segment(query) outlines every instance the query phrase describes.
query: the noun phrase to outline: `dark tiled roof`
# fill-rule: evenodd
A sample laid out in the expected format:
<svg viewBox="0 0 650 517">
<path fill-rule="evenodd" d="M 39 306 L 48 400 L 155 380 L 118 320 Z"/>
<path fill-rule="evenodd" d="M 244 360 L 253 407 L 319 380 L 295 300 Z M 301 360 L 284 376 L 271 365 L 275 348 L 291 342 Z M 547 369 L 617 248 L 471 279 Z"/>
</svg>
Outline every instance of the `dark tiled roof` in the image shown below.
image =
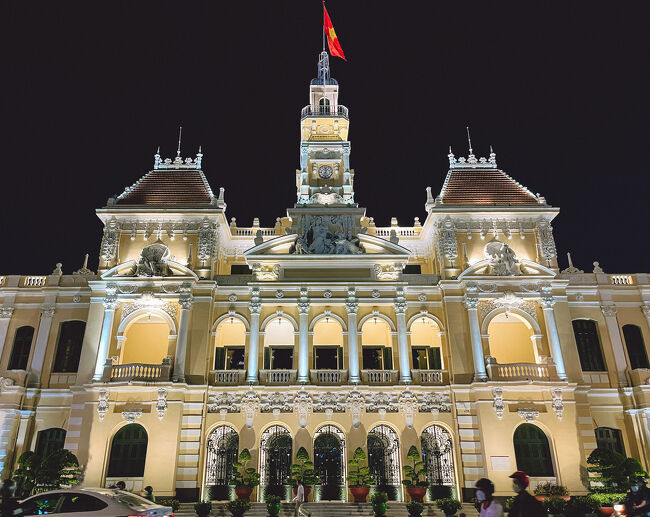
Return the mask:
<svg viewBox="0 0 650 517">
<path fill-rule="evenodd" d="M 118 198 L 116 205 L 176 206 L 203 206 L 211 204 L 213 196 L 211 189 L 201 169 L 157 169 L 149 172 L 131 187 L 126 189 Z"/>
<path fill-rule="evenodd" d="M 440 195 L 443 205 L 538 205 L 539 203 L 535 195 L 502 171 L 497 169 L 486 169 L 458 170 L 450 169 Z"/>
</svg>

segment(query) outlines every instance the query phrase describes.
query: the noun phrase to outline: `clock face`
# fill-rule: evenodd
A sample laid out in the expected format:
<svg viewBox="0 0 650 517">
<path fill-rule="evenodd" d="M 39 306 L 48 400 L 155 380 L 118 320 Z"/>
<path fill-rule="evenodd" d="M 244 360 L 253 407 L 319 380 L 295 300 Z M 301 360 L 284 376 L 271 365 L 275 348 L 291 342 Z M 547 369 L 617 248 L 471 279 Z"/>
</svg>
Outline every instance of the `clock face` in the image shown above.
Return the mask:
<svg viewBox="0 0 650 517">
<path fill-rule="evenodd" d="M 323 179 L 327 179 L 331 178 L 333 174 L 333 170 L 331 166 L 327 165 L 323 165 L 318 168 L 318 173 L 319 177 Z"/>
</svg>

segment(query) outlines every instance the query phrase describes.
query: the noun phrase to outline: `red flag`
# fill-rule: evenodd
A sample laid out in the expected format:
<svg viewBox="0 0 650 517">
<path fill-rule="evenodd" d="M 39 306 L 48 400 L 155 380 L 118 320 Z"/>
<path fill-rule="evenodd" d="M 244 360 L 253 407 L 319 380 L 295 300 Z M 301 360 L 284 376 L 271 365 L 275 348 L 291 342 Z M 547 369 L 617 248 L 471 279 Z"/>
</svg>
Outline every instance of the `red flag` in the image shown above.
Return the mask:
<svg viewBox="0 0 650 517">
<path fill-rule="evenodd" d="M 330 53 L 333 56 L 339 57 L 346 60 L 343 51 L 336 34 L 333 25 L 323 2 L 324 16 L 324 31 L 327 37 L 328 45 Z"/>
</svg>

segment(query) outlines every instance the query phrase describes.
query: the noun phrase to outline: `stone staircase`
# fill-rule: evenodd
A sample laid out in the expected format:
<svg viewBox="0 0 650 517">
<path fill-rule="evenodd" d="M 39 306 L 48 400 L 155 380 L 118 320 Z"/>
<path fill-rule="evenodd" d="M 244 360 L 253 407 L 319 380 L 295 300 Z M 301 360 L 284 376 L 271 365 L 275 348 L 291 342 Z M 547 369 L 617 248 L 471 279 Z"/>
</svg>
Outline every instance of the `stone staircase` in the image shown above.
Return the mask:
<svg viewBox="0 0 650 517">
<path fill-rule="evenodd" d="M 307 503 L 305 507 L 306 511 L 311 513 L 311 517 L 373 517 L 372 505 L 368 503 L 324 502 L 317 503 Z M 409 517 L 406 508 L 406 503 L 389 502 L 386 517 Z M 265 503 L 253 502 L 251 508 L 244 517 L 268 517 Z M 175 517 L 196 517 L 193 507 L 193 503 L 181 503 L 179 510 L 175 513 Z M 442 511 L 437 508 L 434 503 L 425 503 L 425 509 L 421 517 L 445 517 Z M 211 515 L 215 517 L 230 517 L 230 513 L 224 507 L 225 503 L 213 502 Z M 279 517 L 294 517 L 294 504 L 283 502 Z M 463 513 L 468 517 L 478 517 L 478 513 L 472 503 L 463 503 L 463 507 L 459 513 Z"/>
</svg>

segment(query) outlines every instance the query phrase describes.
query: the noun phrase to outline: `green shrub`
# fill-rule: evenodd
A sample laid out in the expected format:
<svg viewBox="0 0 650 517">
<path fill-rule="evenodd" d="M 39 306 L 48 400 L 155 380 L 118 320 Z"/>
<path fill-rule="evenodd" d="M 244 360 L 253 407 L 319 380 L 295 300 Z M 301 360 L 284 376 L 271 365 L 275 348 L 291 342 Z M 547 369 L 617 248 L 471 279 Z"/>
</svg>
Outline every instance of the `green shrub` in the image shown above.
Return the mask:
<svg viewBox="0 0 650 517">
<path fill-rule="evenodd" d="M 313 485 L 319 482 L 319 480 L 315 473 L 313 461 L 310 461 L 308 452 L 304 447 L 300 447 L 297 452 L 295 457 L 296 463 L 291 465 L 291 474 L 288 479 L 288 483 L 295 487 L 297 486 L 300 480 L 306 486 Z"/>
<path fill-rule="evenodd" d="M 253 467 L 246 467 L 247 463 L 251 461 L 252 457 L 249 450 L 245 448 L 240 453 L 237 461 L 233 463 L 234 470 L 233 468 L 232 480 L 237 488 L 252 488 L 260 484 L 260 476 Z"/>
<path fill-rule="evenodd" d="M 157 499 L 156 503 L 163 506 L 171 507 L 173 511 L 173 512 L 177 512 L 180 506 L 180 501 L 176 499 L 170 499 Z"/>
<path fill-rule="evenodd" d="M 419 517 L 422 513 L 424 509 L 424 505 L 422 503 L 415 501 L 411 501 L 406 504 L 406 508 L 410 517 Z"/>
<path fill-rule="evenodd" d="M 59 489 L 62 485 L 73 486 L 79 483 L 81 474 L 78 461 L 75 455 L 66 449 L 56 449 L 43 459 L 32 451 L 25 452 L 19 457 L 17 468 L 13 475 L 13 479 L 17 483 L 18 497 L 27 497 L 35 493 Z"/>
<path fill-rule="evenodd" d="M 373 504 L 377 504 L 386 503 L 388 500 L 388 495 L 384 492 L 378 492 L 374 494 L 373 494 L 371 498 L 371 503 Z"/>
<path fill-rule="evenodd" d="M 445 513 L 445 515 L 453 515 L 462 508 L 461 502 L 456 499 L 450 498 L 444 498 L 440 499 L 436 502 L 437 507 Z"/>
<path fill-rule="evenodd" d="M 452 489 L 450 486 L 442 485 L 430 485 L 428 489 L 430 500 L 436 500 L 446 498 L 452 498 Z"/>
<path fill-rule="evenodd" d="M 514 495 L 510 497 L 506 498 L 503 505 L 503 509 L 505 513 L 509 513 L 511 510 L 515 499 Z"/>
<path fill-rule="evenodd" d="M 241 517 L 251 508 L 251 504 L 249 500 L 239 498 L 232 501 L 230 501 L 225 505 L 226 509 L 230 512 L 233 517 Z"/>
<path fill-rule="evenodd" d="M 553 496 L 546 500 L 543 503 L 548 514 L 552 514 L 555 515 L 564 513 L 567 506 L 567 502 L 562 498 L 557 496 Z"/>
<path fill-rule="evenodd" d="M 278 495 L 269 495 L 265 500 L 267 509 L 269 516 L 274 517 L 279 514 L 281 499 Z"/>
<path fill-rule="evenodd" d="M 571 498 L 567 505 L 565 512 L 567 517 L 582 517 L 587 514 L 599 513 L 600 504 L 598 500 L 592 496 L 579 496 Z"/>
<path fill-rule="evenodd" d="M 210 513 L 211 512 L 212 506 L 211 502 L 207 501 L 201 501 L 203 502 L 198 502 L 194 504 L 194 509 L 198 517 L 207 517 Z"/>
<path fill-rule="evenodd" d="M 413 465 L 407 465 L 403 466 L 404 479 L 401 483 L 408 487 L 424 487 L 428 486 L 428 482 L 424 479 L 420 479 L 426 474 L 426 463 L 422 459 L 420 451 L 415 446 L 411 446 L 407 454 L 407 459 L 413 462 Z"/>
<path fill-rule="evenodd" d="M 348 462 L 348 466 L 353 468 L 348 468 L 347 479 L 349 487 L 368 487 L 373 480 L 373 477 L 368 466 L 362 466 L 362 462 L 366 461 L 366 455 L 361 447 L 357 447 L 354 452 L 352 457 Z"/>
<path fill-rule="evenodd" d="M 628 458 L 620 454 L 604 448 L 596 448 L 587 459 L 588 466 L 587 470 L 597 475 L 590 478 L 590 481 L 602 484 L 602 487 L 593 487 L 594 491 L 606 493 L 618 493 L 628 491 L 637 476 L 647 476 L 640 463 L 636 458 Z"/>
<path fill-rule="evenodd" d="M 568 490 L 564 486 L 555 484 L 555 483 L 549 481 L 537 485 L 534 491 L 535 495 L 561 496 L 564 496 L 568 494 Z"/>
<path fill-rule="evenodd" d="M 599 503 L 599 506 L 606 507 L 611 507 L 615 504 L 623 504 L 626 498 L 627 494 L 622 492 L 617 493 L 594 493 L 589 496 L 594 500 Z"/>
</svg>

